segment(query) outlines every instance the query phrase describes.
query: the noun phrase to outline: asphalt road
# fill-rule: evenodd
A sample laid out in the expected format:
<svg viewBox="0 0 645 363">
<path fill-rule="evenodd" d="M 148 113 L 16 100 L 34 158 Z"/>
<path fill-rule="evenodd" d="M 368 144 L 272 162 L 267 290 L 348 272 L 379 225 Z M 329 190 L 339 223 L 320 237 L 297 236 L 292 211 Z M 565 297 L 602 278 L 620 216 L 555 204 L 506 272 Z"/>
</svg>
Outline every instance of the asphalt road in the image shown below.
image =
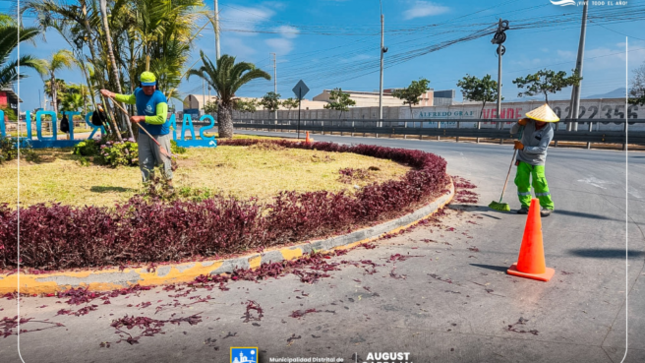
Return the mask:
<svg viewBox="0 0 645 363">
<path fill-rule="evenodd" d="M 625 190 L 626 166 L 625 152 L 550 148 L 546 174 L 556 206 L 555 214 L 542 220 L 547 265 L 556 269 L 555 277 L 547 283 L 507 276 L 504 270 L 517 259 L 526 217 L 490 211 L 486 206 L 499 195 L 512 154 L 511 146 L 446 142 L 361 138 L 314 135 L 316 141 L 377 144 L 382 146 L 418 149 L 438 154 L 447 160 L 449 173 L 466 178 L 478 186 L 479 201 L 476 206 L 453 204 L 439 225 L 423 226 L 403 235 L 380 241 L 374 249 L 360 248 L 326 262 L 354 261 L 313 284 L 304 284 L 294 275 L 259 282 L 230 282 L 228 291 L 199 289 L 186 296 L 159 288 L 110 299 L 110 306 L 97 299 L 97 310 L 81 316 L 55 316 L 59 309 L 77 310 L 85 305 L 69 306 L 58 298 L 24 298 L 21 304 L 21 316 L 35 319 L 22 327 L 30 331 L 20 335 L 20 352 L 25 362 L 229 362 L 229 346 L 260 347 L 260 362 L 269 362 L 271 358 L 323 357 L 342 358 L 344 362 L 366 361 L 370 352 L 409 352 L 409 362 L 645 362 L 645 239 L 642 230 L 645 226 L 644 152 L 629 154 L 629 190 Z M 203 320 L 195 325 L 166 323 L 162 333 L 141 337 L 138 344 L 116 343 L 119 337 L 109 323 L 126 315 L 168 319 L 198 314 Z M 17 337 L 13 335 L 0 340 L 1 362 L 19 362 Z M 243 322 L 248 300 L 256 302 L 263 310 L 262 319 Z M 15 316 L 16 300 L 0 300 L 1 316 Z M 519 206 L 511 179 L 505 200 L 515 209 Z M 298 318 L 291 317 L 293 311 L 318 310 Z M 390 261 L 396 254 L 413 256 L 405 260 Z M 133 335 L 141 334 L 139 328 L 124 329 Z M 110 348 L 100 348 L 100 342 L 110 342 Z M 377 264 L 373 273 L 366 259 Z M 64 327 L 52 326 L 51 322 L 63 323 Z M 197 302 L 208 294 L 212 298 Z"/>
</svg>

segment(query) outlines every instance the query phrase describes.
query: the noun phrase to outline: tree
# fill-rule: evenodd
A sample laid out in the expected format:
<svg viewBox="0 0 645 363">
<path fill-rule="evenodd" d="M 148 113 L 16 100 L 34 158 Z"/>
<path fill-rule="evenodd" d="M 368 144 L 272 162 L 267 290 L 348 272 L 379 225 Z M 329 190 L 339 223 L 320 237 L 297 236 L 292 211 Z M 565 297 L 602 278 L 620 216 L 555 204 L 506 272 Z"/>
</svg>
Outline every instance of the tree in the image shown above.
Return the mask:
<svg viewBox="0 0 645 363">
<path fill-rule="evenodd" d="M 79 62 L 91 62 L 91 75 L 87 80 L 88 86 L 94 96 L 99 88 L 104 88 L 129 94 L 138 86 L 140 73 L 148 68 L 157 75 L 159 89 L 169 98 L 179 98 L 177 88 L 186 75 L 186 64 L 195 45 L 194 41 L 205 27 L 198 29 L 202 19 L 210 17 L 203 0 L 135 0 L 131 1 L 77 0 L 73 1 L 45 0 L 27 0 L 21 3 L 21 9 L 23 13 L 31 12 L 42 30 L 53 28 L 67 41 Z M 114 113 L 109 103 L 104 101 L 110 121 L 110 127 L 115 137 L 120 139 L 121 133 L 130 129 L 130 125 L 124 117 L 119 124 L 114 121 L 123 115 Z M 90 69 L 85 68 L 83 74 L 89 73 Z"/>
<path fill-rule="evenodd" d="M 242 100 L 244 99 L 235 99 L 233 108 L 238 111 L 241 112 L 245 113 L 250 112 L 256 112 L 257 108 L 257 101 L 254 99 Z"/>
<path fill-rule="evenodd" d="M 75 52 L 75 61 L 83 73 L 84 78 L 92 94 L 94 94 L 95 85 L 97 89 L 104 88 L 113 88 L 104 80 L 104 66 L 108 63 L 101 53 L 96 51 L 95 42 L 100 43 L 101 36 L 100 18 L 97 14 L 96 1 L 90 1 L 91 6 L 88 8 L 87 0 L 78 0 L 78 4 L 64 4 L 48 0 L 27 0 L 22 8 L 23 13 L 28 12 L 35 12 L 40 29 L 45 32 L 50 28 L 55 29 Z M 122 140 L 116 124 L 113 111 L 109 103 L 102 101 L 107 111 L 111 136 Z M 85 54 L 86 48 L 91 52 L 89 58 Z M 91 66 L 85 63 L 86 58 L 90 61 Z M 94 97 L 90 98 L 95 109 Z M 99 50 L 105 48 L 99 46 Z"/>
<path fill-rule="evenodd" d="M 548 93 L 555 93 L 569 86 L 578 85 L 582 79 L 574 69 L 572 75 L 568 77 L 565 71 L 555 72 L 551 70 L 543 69 L 534 74 L 530 74 L 525 77 L 519 77 L 512 81 L 512 83 L 517 85 L 518 88 L 523 89 L 526 87 L 526 91 L 518 93 L 518 97 L 523 97 L 524 95 L 531 96 L 542 94 L 545 96 L 545 101 L 548 105 Z"/>
<path fill-rule="evenodd" d="M 114 79 L 118 81 L 115 83 L 117 93 L 122 93 L 121 86 L 120 82 L 118 82 L 119 78 L 118 66 L 117 65 L 114 54 L 109 24 L 108 23 L 107 4 L 107 0 L 99 0 L 101 17 L 103 29 L 105 35 L 105 39 L 107 46 L 107 53 L 109 57 L 109 62 L 111 65 Z"/>
<path fill-rule="evenodd" d="M 15 111 L 12 109 L 7 105 L 8 106 L 0 106 L 0 110 L 2 110 L 3 111 L 6 118 L 10 121 L 17 121 L 17 117 Z"/>
<path fill-rule="evenodd" d="M 107 63 L 111 65 L 111 69 L 114 80 L 113 84 L 114 84 L 117 93 L 123 94 L 120 80 L 120 76 L 117 63 L 115 58 L 110 30 L 108 23 L 107 6 L 107 0 L 99 0 L 101 17 L 103 26 L 104 36 L 107 46 L 108 61 Z M 136 140 L 137 138 L 132 129 L 130 121 L 123 115 L 121 115 L 122 123 L 126 124 L 130 137 Z M 120 134 L 118 139 L 121 139 Z"/>
<path fill-rule="evenodd" d="M 223 55 L 217 60 L 215 66 L 210 60 L 201 50 L 200 55 L 202 62 L 202 66 L 197 69 L 191 69 L 188 73 L 187 78 L 193 75 L 204 79 L 216 92 L 218 99 L 218 132 L 220 137 L 227 138 L 232 138 L 234 133 L 232 118 L 232 112 L 234 104 L 235 93 L 245 84 L 255 79 L 262 78 L 270 80 L 271 76 L 264 71 L 255 67 L 252 63 L 244 62 L 235 63 L 236 58 L 228 55 Z"/>
<path fill-rule="evenodd" d="M 52 104 L 54 111 L 58 111 L 58 83 L 56 80 L 56 72 L 66 68 L 66 69 L 70 69 L 74 63 L 74 58 L 73 53 L 66 49 L 62 49 L 52 54 L 52 57 L 48 60 L 44 60 L 44 67 L 49 78 L 50 86 L 49 94 L 52 100 Z"/>
<path fill-rule="evenodd" d="M 5 14 L 0 14 L 0 88 L 5 88 L 11 86 L 13 82 L 26 76 L 17 73 L 18 60 L 8 61 L 11 54 L 20 42 L 31 40 L 41 32 L 36 28 L 18 28 L 13 18 Z M 36 70 L 41 74 L 44 72 L 43 61 L 28 55 L 22 55 L 19 61 L 21 67 L 28 67 Z M 18 32 L 20 35 L 20 40 L 18 40 Z"/>
<path fill-rule="evenodd" d="M 408 104 L 410 109 L 411 116 L 413 117 L 412 110 L 412 106 L 419 104 L 421 96 L 429 90 L 429 85 L 430 81 L 424 78 L 421 78 L 417 81 L 412 81 L 410 85 L 406 88 L 394 90 L 391 96 L 404 100 L 403 104 Z"/>
<path fill-rule="evenodd" d="M 66 82 L 62 79 L 55 79 L 56 91 L 56 101 L 57 107 L 54 111 L 58 112 L 65 92 L 67 88 Z M 53 93 L 52 84 L 53 84 L 51 80 L 44 81 L 44 90 L 45 94 L 50 95 L 50 98 Z M 51 106 L 52 104 L 52 108 L 54 104 L 52 101 Z"/>
<path fill-rule="evenodd" d="M 632 87 L 630 93 L 629 103 L 644 106 L 645 104 L 645 62 L 641 66 L 634 71 L 635 76 L 632 82 Z"/>
<path fill-rule="evenodd" d="M 330 103 L 323 106 L 326 109 L 339 110 L 339 120 L 343 111 L 349 111 L 349 106 L 353 106 L 357 103 L 351 99 L 349 94 L 343 92 L 341 88 L 336 88 L 330 92 Z"/>
<path fill-rule="evenodd" d="M 491 75 L 488 74 L 481 79 L 480 79 L 475 76 L 471 76 L 467 74 L 462 80 L 458 81 L 457 86 L 460 87 L 464 99 L 483 103 L 480 113 L 480 118 L 482 117 L 485 106 L 487 102 L 492 102 L 496 101 L 498 96 L 497 89 L 498 85 L 496 81 L 492 79 Z"/>
<path fill-rule="evenodd" d="M 273 92 L 268 92 L 259 102 L 259 104 L 263 106 L 268 111 L 276 113 L 279 108 L 281 103 L 279 99 L 281 95 Z"/>
<path fill-rule="evenodd" d="M 87 87 L 81 84 L 71 84 L 66 86 L 66 90 L 63 92 L 62 99 L 62 105 L 61 107 L 63 111 L 77 111 L 83 108 L 84 114 L 88 113 L 86 109 L 88 102 L 89 91 Z"/>
<path fill-rule="evenodd" d="M 205 113 L 210 114 L 217 113 L 218 109 L 218 106 L 216 101 L 207 101 L 204 106 L 203 108 Z"/>
<path fill-rule="evenodd" d="M 288 118 L 290 118 L 290 110 L 299 106 L 299 100 L 298 100 L 291 97 L 282 101 L 282 106 L 288 109 Z"/>
</svg>

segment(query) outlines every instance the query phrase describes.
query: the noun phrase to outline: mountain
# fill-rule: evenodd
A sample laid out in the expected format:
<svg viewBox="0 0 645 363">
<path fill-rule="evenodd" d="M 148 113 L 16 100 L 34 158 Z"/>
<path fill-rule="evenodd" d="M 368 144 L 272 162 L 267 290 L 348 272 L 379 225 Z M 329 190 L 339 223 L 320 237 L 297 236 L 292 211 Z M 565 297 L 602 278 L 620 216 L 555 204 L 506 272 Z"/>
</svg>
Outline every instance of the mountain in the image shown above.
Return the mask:
<svg viewBox="0 0 645 363">
<path fill-rule="evenodd" d="M 625 96 L 626 89 L 627 88 L 623 87 L 622 88 L 618 88 L 614 90 L 604 94 L 599 94 L 582 97 L 584 99 L 588 99 L 609 98 L 624 98 Z"/>
</svg>

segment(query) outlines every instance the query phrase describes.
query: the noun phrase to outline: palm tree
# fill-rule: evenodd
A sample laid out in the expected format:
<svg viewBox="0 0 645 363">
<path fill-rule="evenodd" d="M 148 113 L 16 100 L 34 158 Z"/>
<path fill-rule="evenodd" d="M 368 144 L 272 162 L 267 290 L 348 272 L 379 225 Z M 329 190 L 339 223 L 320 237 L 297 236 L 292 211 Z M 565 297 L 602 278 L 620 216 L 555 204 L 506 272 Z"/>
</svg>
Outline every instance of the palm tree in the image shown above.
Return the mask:
<svg viewBox="0 0 645 363">
<path fill-rule="evenodd" d="M 203 65 L 198 69 L 192 69 L 188 72 L 187 79 L 192 75 L 198 76 L 206 81 L 216 91 L 218 98 L 218 132 L 220 137 L 228 138 L 232 138 L 234 132 L 232 118 L 232 112 L 235 94 L 243 85 L 257 78 L 271 79 L 270 75 L 264 71 L 255 67 L 252 63 L 243 62 L 235 63 L 236 58 L 228 55 L 222 55 L 216 62 L 217 68 L 201 50 L 200 55 Z"/>
<path fill-rule="evenodd" d="M 54 111 L 58 111 L 58 83 L 56 80 L 56 72 L 57 72 L 65 68 L 70 69 L 75 62 L 74 56 L 72 52 L 66 49 L 62 49 L 52 55 L 52 59 L 44 61 L 44 67 L 49 78 L 50 86 L 50 90 L 49 94 L 52 99 L 52 104 Z"/>
<path fill-rule="evenodd" d="M 67 89 L 67 83 L 62 79 L 55 79 L 56 91 L 56 104 L 59 108 L 62 100 Z M 46 95 L 50 95 L 50 98 L 53 93 L 52 84 L 52 80 L 48 80 L 44 82 L 44 91 Z M 54 111 L 58 112 L 58 109 L 54 109 Z M 52 101 L 51 106 L 52 104 L 52 108 L 54 104 Z"/>
<path fill-rule="evenodd" d="M 0 88 L 10 87 L 13 82 L 26 76 L 17 74 L 18 61 L 21 67 L 29 67 L 37 71 L 42 74 L 44 72 L 42 60 L 36 59 L 28 55 L 21 56 L 20 59 L 8 62 L 10 56 L 14 49 L 18 46 L 19 42 L 30 40 L 40 33 L 39 29 L 31 27 L 29 28 L 18 28 L 13 19 L 5 14 L 0 14 Z M 20 33 L 20 41 L 18 41 L 18 33 Z"/>
<path fill-rule="evenodd" d="M 109 57 L 110 62 L 112 66 L 113 75 L 116 81 L 117 91 L 118 93 L 122 93 L 120 84 L 119 79 L 120 79 L 118 69 L 117 63 L 116 63 L 113 49 L 112 42 L 109 25 L 108 26 L 107 5 L 107 0 L 100 0 L 100 10 L 105 38 L 107 45 L 107 49 Z"/>
<path fill-rule="evenodd" d="M 109 64 L 111 64 L 117 93 L 122 94 L 121 80 L 119 75 L 118 66 L 115 58 L 107 15 L 107 0 L 100 0 L 100 10 L 105 38 L 107 45 L 107 50 L 109 58 Z M 122 118 L 123 121 L 127 126 L 130 137 L 135 138 L 130 121 L 124 118 Z"/>
<path fill-rule="evenodd" d="M 66 86 L 66 90 L 61 97 L 62 104 L 61 106 L 63 111 L 78 111 L 79 109 L 83 109 L 84 113 L 87 114 L 87 107 L 89 92 L 88 87 L 81 84 L 71 84 Z"/>
<path fill-rule="evenodd" d="M 79 5 L 62 3 L 55 0 L 26 0 L 22 9 L 23 13 L 31 12 L 35 13 L 41 31 L 45 32 L 51 28 L 55 29 L 75 52 L 75 63 L 81 70 L 92 95 L 96 94 L 95 89 L 108 88 L 104 75 L 108 62 L 102 53 L 96 51 L 96 43 L 99 43 L 98 49 L 105 49 L 99 39 L 104 39 L 101 33 L 101 18 L 98 13 L 96 1 L 90 0 L 79 0 Z M 117 126 L 112 108 L 103 99 L 103 104 L 107 112 L 111 132 L 118 140 L 122 139 Z M 95 98 L 91 96 L 92 105 L 96 108 Z M 84 53 L 89 48 L 90 56 Z M 86 59 L 90 63 L 85 63 Z"/>
<path fill-rule="evenodd" d="M 25 0 L 21 12 L 34 14 L 41 29 L 54 28 L 69 44 L 75 55 L 83 74 L 91 73 L 87 81 L 93 96 L 100 87 L 123 93 L 131 93 L 139 83 L 139 76 L 141 72 L 148 69 L 157 75 L 160 90 L 169 97 L 179 98 L 179 94 L 176 90 L 185 75 L 186 65 L 197 36 L 205 27 L 198 29 L 199 20 L 205 17 L 210 19 L 210 12 L 204 6 L 204 0 L 138 0 L 124 1 L 102 0 L 78 0 L 71 2 L 56 0 Z M 117 125 L 116 119 L 120 119 L 121 113 L 113 114 L 110 105 L 104 101 L 116 138 L 121 138 L 120 132 L 132 128 L 124 117 Z M 92 67 L 82 64 L 88 61 Z"/>
</svg>

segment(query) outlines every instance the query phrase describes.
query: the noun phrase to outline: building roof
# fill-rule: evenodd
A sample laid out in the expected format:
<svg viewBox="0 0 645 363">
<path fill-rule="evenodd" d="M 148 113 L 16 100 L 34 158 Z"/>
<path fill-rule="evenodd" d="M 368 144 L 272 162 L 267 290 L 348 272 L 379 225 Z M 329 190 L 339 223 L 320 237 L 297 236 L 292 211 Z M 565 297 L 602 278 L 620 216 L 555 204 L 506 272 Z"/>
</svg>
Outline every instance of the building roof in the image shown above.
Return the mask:
<svg viewBox="0 0 645 363">
<path fill-rule="evenodd" d="M 12 97 L 18 99 L 21 103 L 23 102 L 13 90 L 14 89 L 8 88 L 2 88 L 4 89 L 0 89 L 0 91 L 5 92 Z"/>
</svg>

